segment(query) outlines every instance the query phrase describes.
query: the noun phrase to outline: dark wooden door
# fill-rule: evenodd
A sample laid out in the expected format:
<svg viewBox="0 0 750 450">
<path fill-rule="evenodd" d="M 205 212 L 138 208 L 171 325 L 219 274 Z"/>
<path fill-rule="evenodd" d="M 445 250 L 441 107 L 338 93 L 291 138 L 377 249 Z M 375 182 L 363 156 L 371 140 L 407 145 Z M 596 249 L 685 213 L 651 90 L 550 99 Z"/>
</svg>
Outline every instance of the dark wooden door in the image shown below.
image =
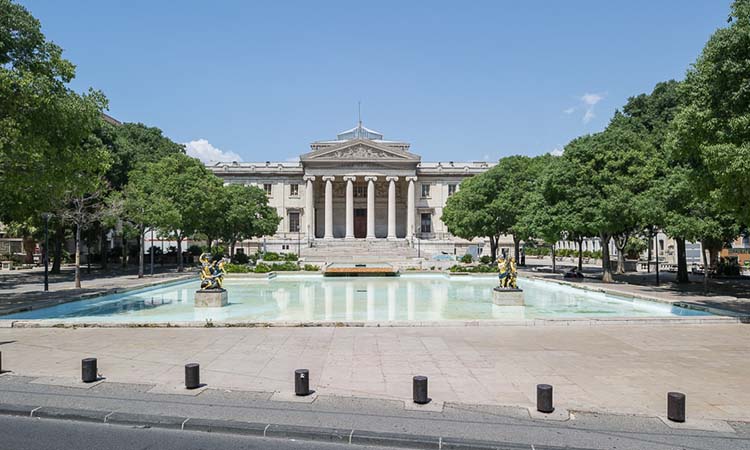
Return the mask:
<svg viewBox="0 0 750 450">
<path fill-rule="evenodd" d="M 354 234 L 355 238 L 365 238 L 367 230 L 367 209 L 354 209 Z"/>
</svg>

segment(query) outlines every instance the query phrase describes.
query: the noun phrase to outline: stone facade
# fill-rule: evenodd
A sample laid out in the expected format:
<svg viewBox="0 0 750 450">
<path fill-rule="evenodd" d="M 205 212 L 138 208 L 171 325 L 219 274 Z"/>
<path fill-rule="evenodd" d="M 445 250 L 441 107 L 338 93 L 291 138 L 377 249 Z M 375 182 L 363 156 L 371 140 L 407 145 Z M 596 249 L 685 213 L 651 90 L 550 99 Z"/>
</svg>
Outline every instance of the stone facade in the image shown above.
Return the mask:
<svg viewBox="0 0 750 450">
<path fill-rule="evenodd" d="M 318 241 L 384 240 L 413 242 L 418 239 L 426 250 L 455 250 L 456 244 L 485 246 L 483 238 L 470 242 L 452 237 L 441 219 L 442 211 L 449 196 L 458 190 L 462 179 L 486 171 L 492 164 L 485 162 L 448 162 L 424 163 L 420 156 L 410 151 L 410 143 L 384 140 L 381 134 L 360 125 L 339 134 L 336 140 L 312 142 L 309 152 L 302 154 L 296 163 L 266 161 L 261 163 L 219 162 L 208 167 L 226 183 L 239 183 L 258 186 L 268 192 L 269 204 L 276 209 L 282 220 L 275 234 L 255 241 L 274 251 L 295 251 L 298 246 L 309 246 Z"/>
</svg>

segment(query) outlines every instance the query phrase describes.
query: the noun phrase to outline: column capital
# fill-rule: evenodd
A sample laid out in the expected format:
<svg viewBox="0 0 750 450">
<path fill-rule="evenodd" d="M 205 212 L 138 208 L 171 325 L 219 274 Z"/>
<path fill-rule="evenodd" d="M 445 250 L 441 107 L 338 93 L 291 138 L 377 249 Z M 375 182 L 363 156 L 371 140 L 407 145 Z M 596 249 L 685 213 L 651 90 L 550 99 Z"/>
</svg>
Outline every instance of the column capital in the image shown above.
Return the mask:
<svg viewBox="0 0 750 450">
<path fill-rule="evenodd" d="M 374 182 L 378 180 L 378 177 L 376 176 L 366 176 L 364 177 L 365 181 L 372 181 Z"/>
<path fill-rule="evenodd" d="M 397 176 L 388 176 L 384 179 L 389 182 L 393 182 L 398 181 L 399 177 Z"/>
<path fill-rule="evenodd" d="M 408 176 L 404 179 L 408 182 L 413 182 L 417 181 L 417 176 Z"/>
<path fill-rule="evenodd" d="M 317 176 L 309 175 L 304 175 L 303 178 L 304 181 L 315 181 L 316 177 Z"/>
<path fill-rule="evenodd" d="M 346 175 L 348 176 L 343 176 L 343 180 L 349 182 L 347 181 L 355 182 L 357 177 L 352 175 Z"/>
<path fill-rule="evenodd" d="M 322 179 L 322 180 L 327 182 L 328 181 L 334 182 L 333 181 L 335 180 L 335 176 L 324 176 L 320 178 Z"/>
</svg>

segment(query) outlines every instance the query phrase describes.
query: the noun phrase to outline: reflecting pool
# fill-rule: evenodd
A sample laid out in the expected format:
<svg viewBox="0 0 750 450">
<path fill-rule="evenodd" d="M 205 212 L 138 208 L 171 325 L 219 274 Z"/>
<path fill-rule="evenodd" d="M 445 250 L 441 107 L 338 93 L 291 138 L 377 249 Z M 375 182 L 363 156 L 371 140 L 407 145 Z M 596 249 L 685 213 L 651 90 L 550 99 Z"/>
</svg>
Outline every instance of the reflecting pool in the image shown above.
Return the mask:
<svg viewBox="0 0 750 450">
<path fill-rule="evenodd" d="M 563 318 L 700 316 L 708 313 L 655 302 L 614 296 L 538 280 L 519 279 L 519 286 L 525 291 L 526 307 L 494 306 L 492 300 L 492 289 L 498 284 L 495 277 L 450 276 L 439 274 L 404 274 L 398 277 L 325 278 L 320 275 L 281 275 L 269 279 L 247 278 L 225 278 L 230 304 L 222 308 L 194 308 L 192 295 L 199 286 L 199 281 L 188 281 L 68 303 L 52 307 L 0 317 L 0 320 L 52 319 L 56 322 L 118 322 L 141 323 L 200 321 L 270 322 L 275 321 L 438 321 L 451 320 Z"/>
</svg>

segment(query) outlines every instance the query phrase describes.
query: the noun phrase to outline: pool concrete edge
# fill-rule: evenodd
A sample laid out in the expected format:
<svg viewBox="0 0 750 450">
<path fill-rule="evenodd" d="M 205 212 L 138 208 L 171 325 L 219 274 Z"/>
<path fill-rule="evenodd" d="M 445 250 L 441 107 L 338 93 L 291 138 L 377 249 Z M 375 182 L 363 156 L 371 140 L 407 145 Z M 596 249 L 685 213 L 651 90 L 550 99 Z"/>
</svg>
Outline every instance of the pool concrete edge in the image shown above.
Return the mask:
<svg viewBox="0 0 750 450">
<path fill-rule="evenodd" d="M 690 317 L 584 318 L 505 320 L 480 319 L 476 320 L 416 321 L 262 321 L 257 322 L 237 321 L 183 321 L 146 323 L 134 322 L 58 322 L 53 319 L 17 320 L 6 323 L 0 322 L 0 328 L 167 328 L 230 328 L 317 327 L 384 328 L 399 327 L 403 328 L 418 327 L 448 328 L 467 327 L 546 327 L 553 326 L 572 327 L 585 327 L 639 325 L 715 325 L 740 324 L 745 323 L 740 317 L 710 316 Z"/>
</svg>

